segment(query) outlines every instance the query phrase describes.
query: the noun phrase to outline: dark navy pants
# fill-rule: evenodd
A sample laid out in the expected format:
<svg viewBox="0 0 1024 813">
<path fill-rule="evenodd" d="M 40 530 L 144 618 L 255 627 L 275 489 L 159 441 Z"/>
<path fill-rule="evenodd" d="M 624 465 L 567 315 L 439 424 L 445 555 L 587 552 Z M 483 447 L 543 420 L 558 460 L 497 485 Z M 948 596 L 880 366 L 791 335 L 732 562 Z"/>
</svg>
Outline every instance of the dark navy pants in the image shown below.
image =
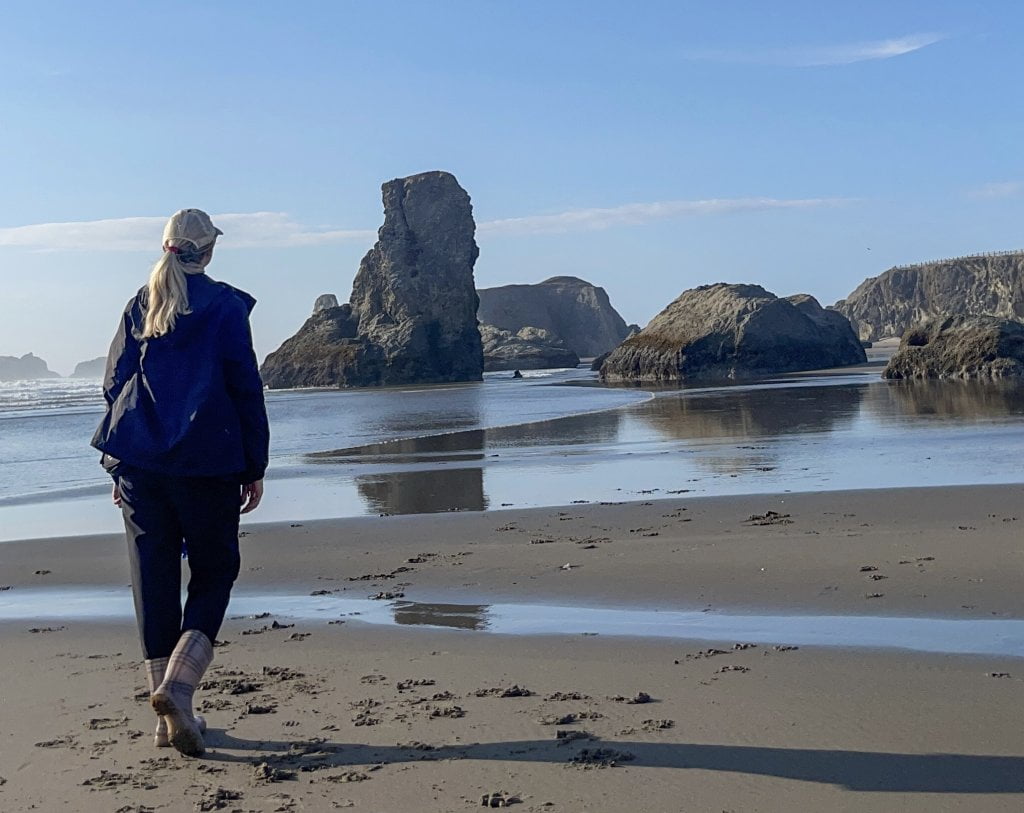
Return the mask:
<svg viewBox="0 0 1024 813">
<path fill-rule="evenodd" d="M 238 536 L 240 500 L 240 487 L 236 480 L 205 477 L 174 477 L 130 469 L 115 476 L 120 489 L 130 559 L 135 607 L 144 656 L 148 659 L 170 656 L 184 630 L 198 630 L 214 641 L 224 618 L 232 587 L 240 568 Z M 184 611 L 181 602 L 182 544 L 187 548 L 190 574 Z"/>
</svg>

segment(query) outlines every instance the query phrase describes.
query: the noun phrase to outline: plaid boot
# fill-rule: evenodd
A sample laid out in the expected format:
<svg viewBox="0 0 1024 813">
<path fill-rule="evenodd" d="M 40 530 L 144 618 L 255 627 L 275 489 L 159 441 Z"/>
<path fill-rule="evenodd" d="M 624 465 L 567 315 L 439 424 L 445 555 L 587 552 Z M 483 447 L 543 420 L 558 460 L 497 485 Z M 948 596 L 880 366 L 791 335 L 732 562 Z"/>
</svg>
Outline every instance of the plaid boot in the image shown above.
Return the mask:
<svg viewBox="0 0 1024 813">
<path fill-rule="evenodd" d="M 149 659 L 145 661 L 145 668 L 148 686 L 151 696 L 163 682 L 169 660 L 168 656 L 163 658 Z M 154 744 L 158 747 L 169 747 L 170 743 L 166 719 L 162 715 L 158 715 L 158 721 L 154 736 Z M 195 715 L 196 722 L 201 732 L 206 733 L 206 721 L 201 715 Z"/>
<path fill-rule="evenodd" d="M 201 727 L 193 714 L 192 705 L 194 690 L 213 658 L 213 645 L 204 633 L 195 630 L 188 630 L 183 633 L 170 657 L 162 684 L 151 694 L 151 703 L 155 711 L 166 720 L 169 743 L 183 754 L 190 756 L 201 756 L 205 750 Z"/>
</svg>

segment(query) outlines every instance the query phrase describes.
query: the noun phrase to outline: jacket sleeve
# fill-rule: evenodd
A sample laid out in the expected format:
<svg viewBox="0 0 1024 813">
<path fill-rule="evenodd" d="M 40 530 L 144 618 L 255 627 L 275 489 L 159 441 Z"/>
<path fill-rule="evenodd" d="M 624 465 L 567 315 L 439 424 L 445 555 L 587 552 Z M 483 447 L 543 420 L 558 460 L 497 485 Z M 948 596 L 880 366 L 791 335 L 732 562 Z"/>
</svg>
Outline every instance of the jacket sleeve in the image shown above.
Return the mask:
<svg viewBox="0 0 1024 813">
<path fill-rule="evenodd" d="M 107 362 L 103 385 L 103 392 L 108 408 L 114 404 L 129 379 L 139 370 L 139 351 L 138 344 L 131 335 L 130 314 L 131 302 L 124 312 L 108 353 Z"/>
<path fill-rule="evenodd" d="M 246 463 L 246 468 L 242 475 L 242 483 L 250 483 L 263 478 L 269 462 L 269 426 L 264 399 L 263 386 L 253 345 L 247 306 L 239 299 L 232 297 L 223 325 L 224 331 L 223 369 L 227 391 L 234 404 L 241 424 L 242 440 Z"/>
</svg>

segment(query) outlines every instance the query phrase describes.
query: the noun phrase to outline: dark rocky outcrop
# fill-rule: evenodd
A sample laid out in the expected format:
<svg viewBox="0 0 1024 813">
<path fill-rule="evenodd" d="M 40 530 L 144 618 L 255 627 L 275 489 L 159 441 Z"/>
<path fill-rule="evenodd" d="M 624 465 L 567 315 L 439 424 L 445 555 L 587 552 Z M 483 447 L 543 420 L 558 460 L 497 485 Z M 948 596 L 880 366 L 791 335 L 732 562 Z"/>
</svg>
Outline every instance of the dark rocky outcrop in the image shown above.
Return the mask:
<svg viewBox="0 0 1024 813">
<path fill-rule="evenodd" d="M 21 357 L 7 356 L 0 356 L 0 381 L 34 380 L 59 377 L 58 374 L 48 369 L 47 362 L 29 353 Z"/>
<path fill-rule="evenodd" d="M 607 359 L 611 355 L 612 351 L 607 352 L 602 354 L 593 359 L 590 367 L 591 371 L 599 372 Z"/>
<path fill-rule="evenodd" d="M 612 350 L 609 350 L 593 359 L 590 369 L 596 372 L 600 370 L 605 361 L 611 354 Z M 632 324 L 628 326 L 628 333 L 624 340 L 630 338 L 639 333 L 643 329 L 638 325 Z"/>
<path fill-rule="evenodd" d="M 549 331 L 562 339 L 571 350 L 581 357 L 594 357 L 612 349 L 628 335 L 629 329 L 625 322 L 612 306 L 604 289 L 579 278 L 568 276 L 552 277 L 538 284 L 515 284 L 479 290 L 480 304 L 478 315 L 481 322 L 515 333 L 526 327 L 540 328 Z"/>
<path fill-rule="evenodd" d="M 481 324 L 480 329 L 483 345 L 485 371 L 499 371 L 504 370 L 573 368 L 579 365 L 580 359 L 560 338 L 549 331 L 540 328 L 526 327 L 515 333 L 497 328 L 491 325 Z"/>
<path fill-rule="evenodd" d="M 483 369 L 482 345 L 476 318 L 478 301 L 473 282 L 473 266 L 478 255 L 470 198 L 450 173 L 430 172 L 387 182 L 382 186 L 385 218 L 377 242 L 361 261 L 349 303 L 335 307 L 323 296 L 316 301 L 319 307 L 295 335 L 267 357 L 260 372 L 270 388 L 313 386 L 375 386 L 480 380 Z"/>
<path fill-rule="evenodd" d="M 337 307 L 322 309 L 313 313 L 296 334 L 265 359 L 260 372 L 266 386 L 275 389 L 307 387 L 357 386 L 365 366 L 371 366 L 364 358 L 364 347 L 358 336 L 359 319 L 349 303 Z M 367 379 L 375 368 L 371 367 L 366 375 Z"/>
<path fill-rule="evenodd" d="M 91 360 L 79 362 L 70 377 L 73 378 L 103 378 L 106 371 L 106 357 L 101 356 Z"/>
<path fill-rule="evenodd" d="M 1024 374 L 1024 325 L 1016 320 L 985 316 L 957 316 L 933 320 L 909 330 L 903 337 L 898 351 L 894 354 L 883 372 L 883 377 L 891 379 L 982 378 L 997 378 L 1020 377 Z"/>
<path fill-rule="evenodd" d="M 989 315 L 1017 319 L 1024 319 L 1024 251 L 972 256 L 893 268 L 876 277 L 867 279 L 846 298 L 836 303 L 833 308 L 848 317 L 861 339 L 871 341 L 900 336 L 916 325 L 936 318 Z"/>
<path fill-rule="evenodd" d="M 601 367 L 601 378 L 608 381 L 677 383 L 693 380 L 736 379 L 784 372 L 842 366 L 866 361 L 866 356 L 848 324 L 845 331 L 837 319 L 828 315 L 812 297 L 780 298 L 759 286 L 718 283 L 685 291 L 637 334 L 612 351 Z"/>
<path fill-rule="evenodd" d="M 814 297 L 807 294 L 799 294 L 785 298 L 818 326 L 825 338 L 835 347 L 838 358 L 836 366 L 867 360 L 863 352 L 864 346 L 853 330 L 850 321 L 840 313 L 822 307 Z"/>
</svg>

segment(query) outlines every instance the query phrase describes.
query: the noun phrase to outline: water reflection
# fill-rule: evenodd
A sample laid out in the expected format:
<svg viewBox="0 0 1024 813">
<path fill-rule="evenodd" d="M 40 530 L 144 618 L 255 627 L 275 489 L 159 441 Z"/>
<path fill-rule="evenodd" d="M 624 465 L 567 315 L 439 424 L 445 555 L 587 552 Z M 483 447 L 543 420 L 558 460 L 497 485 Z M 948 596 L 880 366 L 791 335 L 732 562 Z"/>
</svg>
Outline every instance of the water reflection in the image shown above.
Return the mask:
<svg viewBox="0 0 1024 813">
<path fill-rule="evenodd" d="M 563 446 L 616 443 L 623 415 L 617 409 L 587 414 L 572 416 L 533 423 L 404 439 L 305 455 L 305 459 L 312 463 L 377 463 L 402 464 L 444 462 L 463 462 L 479 460 L 495 450 L 515 448 Z"/>
<path fill-rule="evenodd" d="M 535 446 L 557 446 L 613 443 L 618 442 L 623 415 L 618 409 L 578 415 L 530 424 L 489 429 L 484 432 L 486 449 L 493 449 Z"/>
<path fill-rule="evenodd" d="M 355 477 L 357 490 L 371 512 L 385 514 L 403 514 L 436 513 L 451 511 L 484 511 L 489 505 L 484 491 L 483 472 L 481 468 L 452 468 L 427 470 L 414 470 L 362 475 Z"/>
<path fill-rule="evenodd" d="M 768 386 L 761 388 L 725 389 L 706 393 L 663 396 L 634 409 L 633 413 L 666 437 L 679 439 L 758 438 L 781 435 L 831 431 L 841 424 L 851 422 L 857 416 L 866 387 L 866 383 L 825 386 Z"/>
<path fill-rule="evenodd" d="M 635 493 L 739 494 L 807 490 L 1020 481 L 1019 457 L 1024 443 L 1020 418 L 1024 413 L 1024 385 L 1004 382 L 885 382 L 873 372 L 833 376 L 799 376 L 738 386 L 675 390 L 625 408 L 484 430 L 478 429 L 348 448 L 305 456 L 310 463 L 335 465 L 350 485 L 352 498 L 373 513 L 395 514 L 473 511 L 509 506 L 569 504 L 574 501 L 616 500 Z"/>
<path fill-rule="evenodd" d="M 446 604 L 440 603 L 395 602 L 392 607 L 395 624 L 403 625 L 445 627 L 474 630 L 484 630 L 488 628 L 488 605 Z"/>
<path fill-rule="evenodd" d="M 776 614 L 751 610 L 735 614 L 671 608 L 598 607 L 531 604 L 465 604 L 400 602 L 391 604 L 332 595 L 250 594 L 233 594 L 229 611 L 236 616 L 271 614 L 278 617 L 322 622 L 347 616 L 354 623 L 388 625 L 399 624 L 427 628 L 450 628 L 504 635 L 582 635 L 623 636 L 682 640 L 841 647 L 895 648 L 929 652 L 1024 657 L 1024 621 L 1017 619 L 953 619 L 949 618 Z M 128 619 L 133 609 L 128 589 L 71 588 L 65 589 L 29 589 L 0 594 L 0 621 L 99 619 Z"/>
<path fill-rule="evenodd" d="M 384 462 L 395 463 L 438 462 L 445 460 L 466 462 L 481 459 L 486 443 L 486 430 L 471 430 L 439 435 L 404 439 L 324 452 L 310 453 L 304 457 L 311 463 L 335 463 L 344 462 L 367 463 Z"/>
<path fill-rule="evenodd" d="M 876 414 L 887 417 L 894 415 L 917 417 L 972 419 L 984 420 L 1024 415 L 1024 384 L 1013 381 L 910 381 L 890 381 L 884 386 L 873 387 L 867 404 Z"/>
</svg>

